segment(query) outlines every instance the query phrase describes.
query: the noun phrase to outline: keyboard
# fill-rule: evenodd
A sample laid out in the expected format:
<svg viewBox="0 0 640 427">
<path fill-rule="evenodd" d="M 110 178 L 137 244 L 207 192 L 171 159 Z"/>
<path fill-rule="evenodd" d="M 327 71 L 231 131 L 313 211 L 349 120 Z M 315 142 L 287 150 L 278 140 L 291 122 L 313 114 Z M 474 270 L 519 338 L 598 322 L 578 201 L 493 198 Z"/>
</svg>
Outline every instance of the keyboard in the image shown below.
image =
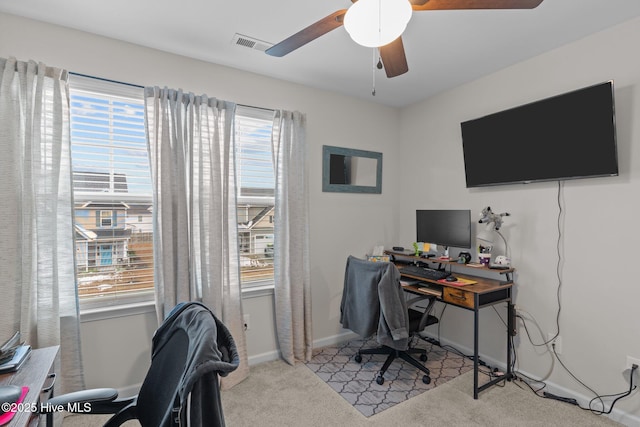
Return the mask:
<svg viewBox="0 0 640 427">
<path fill-rule="evenodd" d="M 447 277 L 451 274 L 444 271 L 421 267 L 414 265 L 408 265 L 398 269 L 402 275 L 407 275 L 424 279 L 432 280 L 436 281 Z"/>
</svg>

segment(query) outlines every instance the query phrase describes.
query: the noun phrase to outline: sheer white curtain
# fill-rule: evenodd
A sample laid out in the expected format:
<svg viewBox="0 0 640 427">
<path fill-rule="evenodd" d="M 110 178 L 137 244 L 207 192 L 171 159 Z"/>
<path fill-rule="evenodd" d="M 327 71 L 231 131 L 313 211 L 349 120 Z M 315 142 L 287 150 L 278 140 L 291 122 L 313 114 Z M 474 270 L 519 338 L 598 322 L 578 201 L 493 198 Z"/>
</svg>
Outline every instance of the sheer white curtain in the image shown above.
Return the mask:
<svg viewBox="0 0 640 427">
<path fill-rule="evenodd" d="M 62 392 L 84 388 L 80 350 L 78 311 L 74 256 L 69 121 L 69 109 L 66 71 L 31 61 L 26 62 L 0 58 L 0 169 L 2 176 L 0 183 L 0 284 L 3 306 L 0 312 L 0 341 L 9 338 L 14 331 L 20 330 L 26 343 L 35 348 L 60 345 L 61 366 L 57 369 L 62 375 Z"/>
<path fill-rule="evenodd" d="M 222 380 L 223 389 L 242 381 L 248 374 L 248 363 L 242 317 L 237 224 L 233 123 L 236 104 L 167 88 L 149 87 L 145 89 L 145 106 L 154 197 L 154 235 L 156 303 L 159 322 L 180 301 L 200 301 L 212 309 L 232 333 L 240 356 L 240 367 Z"/>
<path fill-rule="evenodd" d="M 309 261 L 308 203 L 306 169 L 306 116 L 300 112 L 275 111 L 272 140 L 276 183 L 275 190 L 275 207 L 274 264 L 276 327 L 280 350 L 284 360 L 291 364 L 297 361 L 310 361 L 312 354 L 311 295 Z"/>
</svg>

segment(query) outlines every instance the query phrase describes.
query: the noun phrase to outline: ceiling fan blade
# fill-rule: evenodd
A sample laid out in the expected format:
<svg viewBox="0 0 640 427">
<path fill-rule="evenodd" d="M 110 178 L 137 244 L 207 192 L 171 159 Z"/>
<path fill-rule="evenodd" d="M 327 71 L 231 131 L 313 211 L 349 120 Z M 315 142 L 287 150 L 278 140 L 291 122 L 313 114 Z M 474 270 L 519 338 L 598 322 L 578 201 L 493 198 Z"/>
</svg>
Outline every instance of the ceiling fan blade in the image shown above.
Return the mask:
<svg viewBox="0 0 640 427">
<path fill-rule="evenodd" d="M 264 52 L 272 56 L 281 57 L 297 49 L 323 35 L 343 25 L 344 17 L 347 9 L 341 9 L 307 27 L 293 35 L 269 48 Z"/>
<path fill-rule="evenodd" d="M 403 45 L 402 38 L 398 37 L 396 40 L 384 46 L 379 47 L 380 56 L 382 60 L 387 77 L 390 78 L 395 77 L 408 72 L 408 66 Z"/>
<path fill-rule="evenodd" d="M 532 9 L 537 7 L 544 0 L 410 0 L 413 10 L 417 11 L 424 10 L 448 10 L 471 9 Z"/>
</svg>

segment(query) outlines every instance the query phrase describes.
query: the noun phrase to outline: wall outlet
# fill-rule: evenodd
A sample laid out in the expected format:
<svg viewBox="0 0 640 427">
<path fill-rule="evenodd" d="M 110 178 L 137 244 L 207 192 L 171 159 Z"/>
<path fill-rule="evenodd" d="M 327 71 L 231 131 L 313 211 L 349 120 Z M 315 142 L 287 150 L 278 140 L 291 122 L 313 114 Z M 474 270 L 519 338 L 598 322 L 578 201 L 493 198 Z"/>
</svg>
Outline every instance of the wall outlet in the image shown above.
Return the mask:
<svg viewBox="0 0 640 427">
<path fill-rule="evenodd" d="M 555 334 L 553 333 L 549 333 L 548 336 L 548 340 L 550 341 L 549 346 L 550 346 L 555 343 L 555 353 L 559 355 L 562 354 L 562 337 L 558 336 L 554 339 Z"/>
<path fill-rule="evenodd" d="M 244 314 L 243 316 L 244 330 L 246 331 L 250 329 L 250 315 L 248 314 Z"/>
<path fill-rule="evenodd" d="M 625 370 L 630 370 L 632 369 L 632 365 L 636 364 L 639 368 L 640 370 L 640 359 L 631 357 L 632 356 L 627 356 L 626 364 L 625 366 Z"/>
</svg>

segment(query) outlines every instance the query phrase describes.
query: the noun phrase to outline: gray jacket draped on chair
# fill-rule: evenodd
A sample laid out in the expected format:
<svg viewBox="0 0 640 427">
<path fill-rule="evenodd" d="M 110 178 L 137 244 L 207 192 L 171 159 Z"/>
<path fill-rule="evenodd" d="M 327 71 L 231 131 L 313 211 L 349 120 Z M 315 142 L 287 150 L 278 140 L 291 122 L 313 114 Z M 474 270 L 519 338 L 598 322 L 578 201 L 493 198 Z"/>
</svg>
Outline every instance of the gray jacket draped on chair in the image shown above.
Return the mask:
<svg viewBox="0 0 640 427">
<path fill-rule="evenodd" d="M 400 273 L 394 264 L 385 262 L 372 262 L 363 260 L 350 256 L 347 261 L 342 299 L 340 308 L 341 312 L 340 322 L 344 328 L 349 329 L 363 337 L 367 337 L 377 332 L 377 343 L 398 350 L 407 350 L 409 342 L 409 320 L 406 299 L 400 284 Z"/>
</svg>

